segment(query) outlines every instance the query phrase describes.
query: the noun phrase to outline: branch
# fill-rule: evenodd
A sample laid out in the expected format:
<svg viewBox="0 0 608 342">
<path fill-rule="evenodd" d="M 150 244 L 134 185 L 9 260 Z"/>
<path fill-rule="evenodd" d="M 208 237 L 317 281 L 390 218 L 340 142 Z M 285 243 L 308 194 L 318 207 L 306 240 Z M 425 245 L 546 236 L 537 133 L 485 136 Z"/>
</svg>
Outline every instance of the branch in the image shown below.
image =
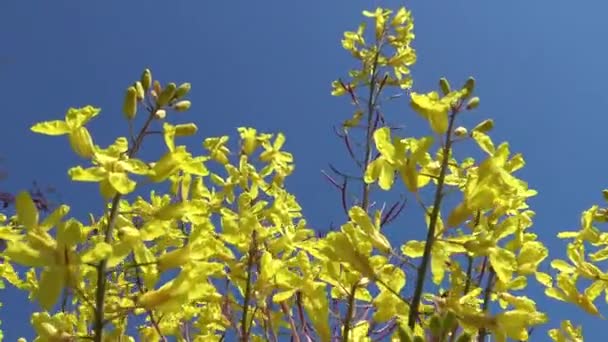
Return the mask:
<svg viewBox="0 0 608 342">
<path fill-rule="evenodd" d="M 96 303 L 94 317 L 94 342 L 103 342 L 104 313 L 105 297 L 106 279 L 105 275 L 107 267 L 108 259 L 102 259 L 97 266 L 97 276 Z M 118 205 L 122 195 L 118 192 L 113 198 L 109 215 L 108 223 L 104 238 L 104 242 L 108 243 L 111 242 L 113 230 L 115 225 L 118 212 Z M 147 130 L 154 118 L 154 114 L 158 108 L 154 108 L 154 110 L 150 111 L 147 120 L 139 133 L 132 148 L 128 153 L 128 157 L 131 158 L 137 153 L 140 148 Z"/>
<path fill-rule="evenodd" d="M 421 264 L 418 270 L 415 291 L 413 297 L 408 319 L 408 325 L 413 331 L 418 314 L 418 311 L 426 278 L 426 274 L 431 256 L 431 252 L 435 237 L 435 232 L 439 216 L 439 212 L 442 199 L 442 194 L 449 161 L 449 157 L 452 141 L 451 137 L 456 116 L 458 110 L 452 110 L 449 120 L 448 128 L 445 137 L 446 140 L 443 151 L 443 158 L 435 195 L 433 207 L 430 218 L 429 227 L 422 259 Z"/>
</svg>

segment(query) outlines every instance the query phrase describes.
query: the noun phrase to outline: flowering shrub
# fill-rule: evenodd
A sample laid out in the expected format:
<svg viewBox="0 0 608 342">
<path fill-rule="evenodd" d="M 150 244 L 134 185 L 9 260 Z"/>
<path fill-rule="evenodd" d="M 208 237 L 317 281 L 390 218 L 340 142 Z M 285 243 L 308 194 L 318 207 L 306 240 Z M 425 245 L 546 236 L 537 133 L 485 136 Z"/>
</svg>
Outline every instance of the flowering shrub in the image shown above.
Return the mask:
<svg viewBox="0 0 608 342">
<path fill-rule="evenodd" d="M 160 83 L 148 69 L 126 90 L 123 111 L 132 135 L 119 137 L 108 147 L 97 146 L 86 124 L 101 115 L 99 107 L 70 108 L 63 119 L 36 123 L 31 131 L 52 136 L 67 136 L 71 148 L 84 162 L 67 170 L 73 182 L 97 182 L 100 196 L 108 203 L 102 214 L 83 222 L 69 216 L 70 206 L 60 204 L 50 212 L 38 193 L 0 194 L 3 206 L 15 205 L 15 215 L 1 215 L 0 237 L 4 243 L 0 276 L 35 299 L 41 308 L 30 317 L 38 341 L 66 341 L 86 339 L 97 341 L 176 341 L 279 341 L 288 337 L 293 341 L 460 341 L 483 340 L 489 334 L 498 341 L 528 339 L 532 329 L 548 322 L 548 314 L 538 311 L 534 300 L 522 294 L 531 280 L 543 285 L 549 297 L 572 303 L 593 315 L 600 315 L 594 303 L 602 292 L 608 294 L 608 278 L 597 263 L 608 258 L 608 238 L 593 225 L 607 220 L 608 210 L 595 206 L 583 214 L 581 230 L 558 234 L 568 240 L 567 260 L 552 260 L 555 276 L 539 271 L 549 252 L 531 228 L 534 216 L 526 201 L 537 193 L 514 174 L 526 164 L 521 154 L 511 152 L 508 142 L 496 144 L 490 136 L 494 121 L 487 119 L 472 127 L 462 127 L 458 120 L 480 106 L 473 77 L 454 88 L 442 77 L 435 91 L 415 92 L 409 68 L 416 62 L 412 14 L 404 8 L 394 11 L 380 8 L 362 13 L 371 20 L 371 31 L 363 24 L 354 31 L 345 32 L 342 45 L 361 65 L 332 84 L 332 95 L 349 97 L 355 111 L 336 131 L 361 174 L 352 175 L 334 168 L 325 176 L 341 195 L 341 204 L 349 218 L 338 229 L 317 235 L 302 215 L 299 203 L 283 184 L 294 169 L 294 156 L 282 149 L 286 138 L 282 133 L 266 134 L 249 127 L 238 128 L 238 142 L 232 146 L 228 136 L 203 138 L 204 155 L 195 155 L 179 139 L 197 134 L 196 123 L 177 123 L 178 114 L 190 110 L 189 83 Z M 380 208 L 372 198 L 378 188 L 384 191 L 405 191 L 422 210 L 426 223 L 419 240 L 390 241 L 382 231 L 404 212 L 405 199 Z M 432 135 L 399 137 L 399 127 L 390 124 L 381 108 L 388 88 L 407 96 L 411 108 L 429 124 Z M 167 150 L 154 161 L 138 157 L 148 135 L 155 133 L 162 135 Z M 548 332 L 553 341 L 582 341 L 581 329 L 567 320 Z M 454 149 L 471 140 L 484 155 L 480 160 L 454 157 Z M 140 186 L 152 184 L 158 189 L 165 182 L 171 191 L 142 194 Z M 459 199 L 455 206 L 446 205 L 447 195 Z M 423 200 L 422 192 L 432 194 L 430 203 Z"/>
</svg>

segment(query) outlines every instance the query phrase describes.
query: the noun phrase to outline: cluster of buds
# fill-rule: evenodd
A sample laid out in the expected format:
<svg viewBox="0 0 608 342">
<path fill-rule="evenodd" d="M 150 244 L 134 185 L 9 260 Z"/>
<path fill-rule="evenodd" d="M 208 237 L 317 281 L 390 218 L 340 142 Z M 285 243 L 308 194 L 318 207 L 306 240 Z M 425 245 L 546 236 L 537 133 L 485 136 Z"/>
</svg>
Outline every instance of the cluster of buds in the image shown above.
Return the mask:
<svg viewBox="0 0 608 342">
<path fill-rule="evenodd" d="M 136 82 L 131 86 L 127 88 L 123 105 L 123 113 L 128 120 L 133 120 L 137 113 L 138 105 L 144 101 L 148 91 L 153 101 L 154 117 L 159 120 L 166 118 L 166 106 L 178 112 L 185 112 L 191 107 L 191 101 L 182 99 L 189 93 L 191 87 L 191 83 L 184 83 L 178 86 L 174 83 L 169 83 L 163 88 L 158 80 L 153 80 L 150 69 L 146 69 L 142 74 L 140 80 Z"/>
</svg>

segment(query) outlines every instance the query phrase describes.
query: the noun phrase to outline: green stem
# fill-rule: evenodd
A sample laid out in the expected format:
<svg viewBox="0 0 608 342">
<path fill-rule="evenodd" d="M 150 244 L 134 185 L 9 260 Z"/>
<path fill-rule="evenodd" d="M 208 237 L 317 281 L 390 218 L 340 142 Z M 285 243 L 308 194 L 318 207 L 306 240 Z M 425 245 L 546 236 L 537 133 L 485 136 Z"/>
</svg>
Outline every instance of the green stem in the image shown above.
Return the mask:
<svg viewBox="0 0 608 342">
<path fill-rule="evenodd" d="M 108 260 L 103 258 L 96 267 L 97 271 L 97 278 L 96 297 L 94 325 L 94 342 L 102 342 L 103 340 L 104 317 L 106 286 L 106 273 Z M 113 235 L 113 230 L 115 226 L 118 213 L 118 205 L 122 195 L 118 192 L 113 198 L 109 215 L 107 227 L 104 238 L 104 242 L 110 243 Z M 132 148 L 128 153 L 128 157 L 131 158 L 137 153 L 140 148 L 147 130 L 154 118 L 154 114 L 158 108 L 154 108 L 151 112 L 144 125 L 138 135 Z"/>
<path fill-rule="evenodd" d="M 432 248 L 435 238 L 435 233 L 438 220 L 445 178 L 447 172 L 452 141 L 451 137 L 457 111 L 452 109 L 449 119 L 448 129 L 445 135 L 445 143 L 443 151 L 443 158 L 439 176 L 437 182 L 437 186 L 435 194 L 433 208 L 431 213 L 428 231 L 423 255 L 420 267 L 418 268 L 416 284 L 408 319 L 408 325 L 413 331 L 418 314 L 419 307 L 425 283 L 427 269 L 430 262 Z"/>
</svg>

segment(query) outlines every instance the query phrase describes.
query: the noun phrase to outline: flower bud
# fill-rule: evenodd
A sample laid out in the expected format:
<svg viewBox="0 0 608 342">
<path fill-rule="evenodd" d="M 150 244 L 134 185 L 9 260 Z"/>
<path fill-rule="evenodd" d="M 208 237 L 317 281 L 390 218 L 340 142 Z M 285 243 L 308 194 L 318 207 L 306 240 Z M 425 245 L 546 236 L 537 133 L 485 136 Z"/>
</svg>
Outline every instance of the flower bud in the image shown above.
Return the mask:
<svg viewBox="0 0 608 342">
<path fill-rule="evenodd" d="M 141 76 L 140 80 L 143 88 L 144 90 L 148 90 L 150 87 L 152 83 L 152 75 L 150 69 L 145 69 Z"/>
<path fill-rule="evenodd" d="M 186 124 L 179 124 L 175 126 L 175 136 L 177 137 L 190 136 L 196 134 L 197 130 L 197 126 L 193 123 L 190 123 Z"/>
<path fill-rule="evenodd" d="M 493 120 L 491 119 L 487 119 L 478 124 L 474 129 L 473 127 L 473 131 L 477 131 L 480 132 L 485 133 L 493 129 Z"/>
<path fill-rule="evenodd" d="M 465 83 L 465 84 L 462 89 L 466 91 L 466 96 L 465 94 L 464 98 L 467 98 L 472 95 L 475 87 L 475 80 L 473 77 L 469 77 Z"/>
<path fill-rule="evenodd" d="M 165 88 L 158 94 L 157 105 L 160 107 L 166 106 L 172 99 L 175 94 L 176 90 L 177 87 L 175 83 L 170 83 L 165 86 Z"/>
<path fill-rule="evenodd" d="M 132 120 L 135 116 L 137 111 L 137 91 L 135 85 L 127 88 L 123 106 L 123 112 L 128 120 Z"/>
<path fill-rule="evenodd" d="M 443 77 L 441 77 L 439 82 L 440 88 L 444 95 L 446 95 L 450 93 L 451 92 L 451 88 L 449 83 L 447 79 Z"/>
<path fill-rule="evenodd" d="M 468 133 L 467 129 L 465 127 L 459 126 L 461 127 L 457 127 L 454 131 L 454 134 L 458 137 L 466 136 Z"/>
<path fill-rule="evenodd" d="M 604 189 L 602 192 L 604 199 L 608 201 L 608 189 Z"/>
<path fill-rule="evenodd" d="M 162 120 L 166 117 L 166 111 L 164 109 L 160 109 L 156 111 L 154 115 L 155 117 L 155 119 Z"/>
<path fill-rule="evenodd" d="M 154 80 L 153 85 L 153 93 L 156 100 L 160 94 L 162 90 L 160 83 L 158 80 Z"/>
<path fill-rule="evenodd" d="M 188 94 L 191 88 L 191 84 L 189 83 L 182 83 L 177 89 L 175 93 L 175 98 L 178 99 L 182 98 L 183 97 Z"/>
<path fill-rule="evenodd" d="M 140 101 L 144 99 L 145 95 L 145 91 L 141 82 L 137 81 L 134 85 L 137 91 L 137 100 Z"/>
<path fill-rule="evenodd" d="M 190 108 L 191 104 L 191 102 L 187 100 L 183 100 L 178 102 L 173 106 L 173 107 L 175 111 L 179 112 L 183 112 L 188 110 Z"/>
<path fill-rule="evenodd" d="M 477 108 L 479 105 L 480 100 L 479 97 L 472 97 L 468 102 L 466 108 L 467 110 L 471 110 Z"/>
</svg>

